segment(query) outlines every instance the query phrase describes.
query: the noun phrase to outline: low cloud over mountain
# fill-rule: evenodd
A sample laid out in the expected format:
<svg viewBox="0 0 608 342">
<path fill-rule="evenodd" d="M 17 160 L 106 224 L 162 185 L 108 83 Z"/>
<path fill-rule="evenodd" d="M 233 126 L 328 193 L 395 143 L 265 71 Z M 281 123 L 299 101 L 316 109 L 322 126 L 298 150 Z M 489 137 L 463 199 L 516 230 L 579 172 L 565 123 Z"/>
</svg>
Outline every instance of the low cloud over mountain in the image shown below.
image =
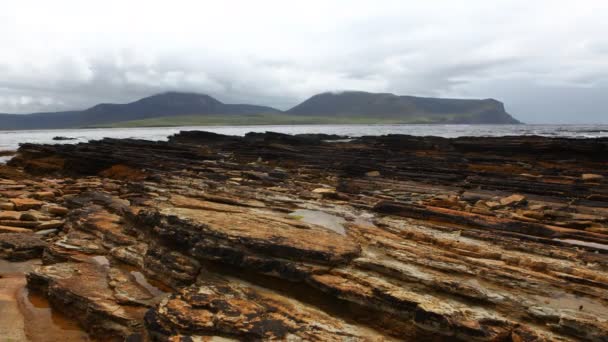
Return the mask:
<svg viewBox="0 0 608 342">
<path fill-rule="evenodd" d="M 82 2 L 60 0 L 55 2 L 13 2 L 4 4 L 0 19 L 0 42 L 3 52 L 0 56 L 0 112 L 25 113 L 86 108 L 100 102 L 123 103 L 167 90 L 190 91 L 208 94 L 230 103 L 264 104 L 285 110 L 304 100 L 311 94 L 329 90 L 358 89 L 368 91 L 436 97 L 474 98 L 500 98 L 525 122 L 606 122 L 605 109 L 608 105 L 608 37 L 600 32 L 608 32 L 608 2 L 591 0 L 580 3 L 558 0 L 492 2 L 476 0 L 459 3 L 455 2 L 383 1 L 381 6 L 367 1 L 310 1 L 298 3 L 277 1 L 226 1 L 215 3 L 184 1 L 176 5 L 159 2 L 128 1 Z"/>
</svg>

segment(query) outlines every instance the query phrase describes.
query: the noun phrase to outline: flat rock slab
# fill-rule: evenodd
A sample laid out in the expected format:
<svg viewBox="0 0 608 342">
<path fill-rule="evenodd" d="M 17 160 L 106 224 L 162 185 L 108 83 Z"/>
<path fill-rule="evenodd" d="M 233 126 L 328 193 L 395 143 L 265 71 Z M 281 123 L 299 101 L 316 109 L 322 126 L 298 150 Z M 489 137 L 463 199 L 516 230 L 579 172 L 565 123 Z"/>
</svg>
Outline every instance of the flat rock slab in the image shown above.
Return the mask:
<svg viewBox="0 0 608 342">
<path fill-rule="evenodd" d="M 10 342 L 30 341 L 35 342 L 57 341 L 68 342 L 85 342 L 90 340 L 87 334 L 73 321 L 49 307 L 47 300 L 39 295 L 29 292 L 26 286 L 25 273 L 30 271 L 41 262 L 34 259 L 26 262 L 7 262 L 0 259 L 0 340 Z"/>
<path fill-rule="evenodd" d="M 44 249 L 47 245 L 46 241 L 41 240 L 40 237 L 33 234 L 11 233 L 0 234 L 0 258 L 4 258 L 9 260 L 16 261 L 32 259 L 41 257 Z"/>
<path fill-rule="evenodd" d="M 10 199 L 10 202 L 14 204 L 16 210 L 19 211 L 23 211 L 31 209 L 39 209 L 45 202 L 29 198 L 12 198 L 14 199 Z"/>
<path fill-rule="evenodd" d="M 15 227 L 5 226 L 0 225 L 0 233 L 16 233 L 27 234 L 31 234 L 34 232 L 30 229 L 26 228 Z"/>
<path fill-rule="evenodd" d="M 298 261 L 303 261 L 333 265 L 347 262 L 358 255 L 360 251 L 360 246 L 347 236 L 341 235 L 318 226 L 304 224 L 298 221 L 284 218 L 270 212 L 258 212 L 228 205 L 221 205 L 221 209 L 217 209 L 218 204 L 192 199 L 188 199 L 180 196 L 175 206 L 161 206 L 160 214 L 163 218 L 157 227 L 163 230 L 171 230 L 186 229 L 188 233 L 183 234 L 183 238 L 191 236 L 201 243 L 200 248 L 205 248 L 214 243 L 219 246 L 240 250 L 247 254 L 258 254 Z M 142 217 L 147 214 L 141 213 Z"/>
<path fill-rule="evenodd" d="M 94 258 L 85 257 L 81 263 L 68 262 L 39 267 L 27 274 L 28 286 L 32 291 L 40 291 L 46 295 L 54 308 L 77 320 L 96 336 L 102 336 L 109 340 L 113 338 L 125 338 L 140 329 L 147 307 L 139 305 L 121 305 L 115 296 L 115 292 L 109 284 L 110 277 L 110 268 L 105 257 Z M 126 288 L 123 284 L 120 288 Z"/>
<path fill-rule="evenodd" d="M 19 220 L 22 214 L 21 212 L 9 210 L 4 210 L 6 211 L 0 211 L 0 220 Z"/>
<path fill-rule="evenodd" d="M 227 279 L 210 275 L 198 284 L 187 288 L 172 296 L 146 315 L 146 324 L 153 337 L 169 338 L 172 334 L 233 336 L 241 340 L 305 340 L 328 341 L 360 341 L 385 340 L 387 337 L 375 331 L 349 324 L 339 318 L 333 317 L 315 308 L 269 290 L 251 285 L 235 279 Z"/>
</svg>

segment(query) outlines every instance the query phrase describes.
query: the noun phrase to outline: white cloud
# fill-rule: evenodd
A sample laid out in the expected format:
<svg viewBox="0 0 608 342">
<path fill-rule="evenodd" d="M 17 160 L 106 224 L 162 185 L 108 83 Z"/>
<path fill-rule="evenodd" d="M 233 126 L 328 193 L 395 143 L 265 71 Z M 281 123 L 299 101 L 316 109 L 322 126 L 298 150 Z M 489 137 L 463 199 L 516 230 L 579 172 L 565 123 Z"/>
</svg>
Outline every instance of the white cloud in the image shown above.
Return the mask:
<svg viewBox="0 0 608 342">
<path fill-rule="evenodd" d="M 514 1 L 362 1 L 358 0 L 310 1 L 144 1 L 25 1 L 4 3 L 0 19 L 0 112 L 25 112 L 82 108 L 101 102 L 124 102 L 165 90 L 187 90 L 207 93 L 227 102 L 266 104 L 287 108 L 315 93 L 330 90 L 355 89 L 427 96 L 498 98 L 519 118 L 525 121 L 549 121 L 557 116 L 566 121 L 608 121 L 603 114 L 608 102 L 601 94 L 608 90 L 608 1 L 594 0 L 577 2 L 557 0 Z M 578 103 L 593 103 L 582 116 L 576 114 Z M 576 100 L 570 101 L 566 95 L 571 89 Z M 541 113 L 544 104 L 552 113 Z"/>
</svg>

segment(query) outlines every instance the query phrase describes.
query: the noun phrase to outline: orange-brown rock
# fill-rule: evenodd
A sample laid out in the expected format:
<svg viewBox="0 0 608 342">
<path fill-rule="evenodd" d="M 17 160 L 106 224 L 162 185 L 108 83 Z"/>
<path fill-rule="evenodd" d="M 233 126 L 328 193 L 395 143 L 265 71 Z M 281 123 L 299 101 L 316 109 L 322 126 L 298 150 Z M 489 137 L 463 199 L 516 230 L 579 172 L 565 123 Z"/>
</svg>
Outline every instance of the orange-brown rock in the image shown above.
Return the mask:
<svg viewBox="0 0 608 342">
<path fill-rule="evenodd" d="M 121 304 L 117 299 L 117 282 L 112 280 L 110 274 L 112 269 L 103 256 L 98 258 L 86 258 L 77 263 L 71 262 L 42 266 L 27 275 L 29 289 L 45 293 L 54 307 L 81 323 L 93 336 L 97 336 L 107 341 L 120 341 L 133 335 L 139 330 L 143 322 L 143 316 L 147 310 L 146 306 L 139 304 Z M 135 283 L 134 290 L 128 293 L 137 298 L 144 289 L 138 288 L 135 278 L 126 271 L 117 270 L 116 272 L 125 272 L 126 281 Z M 152 298 L 152 294 L 146 293 L 143 298 L 148 299 Z M 124 284 L 121 290 L 125 290 Z"/>
<path fill-rule="evenodd" d="M 16 227 L 10 226 L 6 226 L 0 225 L 0 233 L 22 233 L 26 234 L 33 233 L 32 229 Z"/>
<path fill-rule="evenodd" d="M 10 211 L 14 210 L 15 206 L 13 203 L 9 202 L 3 202 L 5 203 L 0 203 L 0 210 Z"/>
<path fill-rule="evenodd" d="M 608 160 L 607 139 L 551 139 L 535 137 L 475 138 L 450 139 L 393 135 L 327 143 L 328 136 L 290 136 L 272 133 L 232 137 L 194 131 L 171 137 L 169 142 L 106 139 L 79 145 L 23 145 L 11 165 L 23 166 L 56 160 L 56 169 L 37 173 L 46 177 L 66 177 L 58 180 L 36 178 L 2 183 L 6 192 L 21 191 L 23 196 L 49 190 L 58 195 L 39 210 L 38 221 L 15 220 L 15 214 L 5 214 L 7 222 L 36 222 L 35 230 L 57 224 L 57 231 L 40 238 L 48 240 L 42 258 L 45 264 L 28 275 L 29 287 L 47 295 L 54 307 L 75 318 L 93 335 L 135 339 L 146 337 L 156 341 L 179 341 L 230 338 L 240 340 L 277 340 L 540 341 L 604 341 L 608 329 L 608 184 L 597 179 L 584 181 L 581 174 L 602 174 Z M 58 204 L 66 209 L 54 212 Z"/>
<path fill-rule="evenodd" d="M 13 233 L 2 233 L 0 236 L 0 258 L 17 261 L 39 258 L 42 254 L 44 247 L 46 247 L 46 243 L 37 236 L 33 234 Z"/>
<path fill-rule="evenodd" d="M 64 216 L 68 214 L 69 210 L 69 209 L 59 206 L 52 206 L 47 209 L 50 214 L 52 214 L 60 216 Z"/>
<path fill-rule="evenodd" d="M 44 203 L 44 202 L 37 200 L 29 198 L 13 198 L 9 201 L 14 204 L 15 210 L 19 211 L 23 211 L 31 209 L 39 209 Z"/>
<path fill-rule="evenodd" d="M 19 220 L 22 214 L 21 212 L 15 211 L 0 211 L 0 220 Z"/>
</svg>

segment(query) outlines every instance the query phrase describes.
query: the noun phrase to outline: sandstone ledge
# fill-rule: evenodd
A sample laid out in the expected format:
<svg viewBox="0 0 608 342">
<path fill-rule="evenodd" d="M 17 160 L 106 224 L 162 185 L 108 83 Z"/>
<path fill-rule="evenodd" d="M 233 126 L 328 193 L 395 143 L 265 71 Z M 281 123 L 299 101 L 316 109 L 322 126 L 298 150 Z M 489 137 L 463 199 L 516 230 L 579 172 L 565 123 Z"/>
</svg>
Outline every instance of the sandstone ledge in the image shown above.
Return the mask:
<svg viewBox="0 0 608 342">
<path fill-rule="evenodd" d="M 306 135 L 250 134 L 243 138 L 190 131 L 171 137 L 169 142 L 106 139 L 78 145 L 23 145 L 11 163 L 13 169 L 0 184 L 5 221 L 32 236 L 57 221 L 55 232 L 38 236 L 48 242 L 31 247 L 43 250 L 43 265 L 28 275 L 28 286 L 45 294 L 56 308 L 77 319 L 94 336 L 172 341 L 201 338 L 311 340 L 471 340 L 480 341 L 605 340 L 608 332 L 608 189 L 603 172 L 608 164 L 607 139 L 576 140 L 527 137 L 441 139 L 404 136 L 365 137 L 348 141 L 326 141 L 343 137 Z M 20 173 L 22 169 L 37 175 Z"/>
</svg>

